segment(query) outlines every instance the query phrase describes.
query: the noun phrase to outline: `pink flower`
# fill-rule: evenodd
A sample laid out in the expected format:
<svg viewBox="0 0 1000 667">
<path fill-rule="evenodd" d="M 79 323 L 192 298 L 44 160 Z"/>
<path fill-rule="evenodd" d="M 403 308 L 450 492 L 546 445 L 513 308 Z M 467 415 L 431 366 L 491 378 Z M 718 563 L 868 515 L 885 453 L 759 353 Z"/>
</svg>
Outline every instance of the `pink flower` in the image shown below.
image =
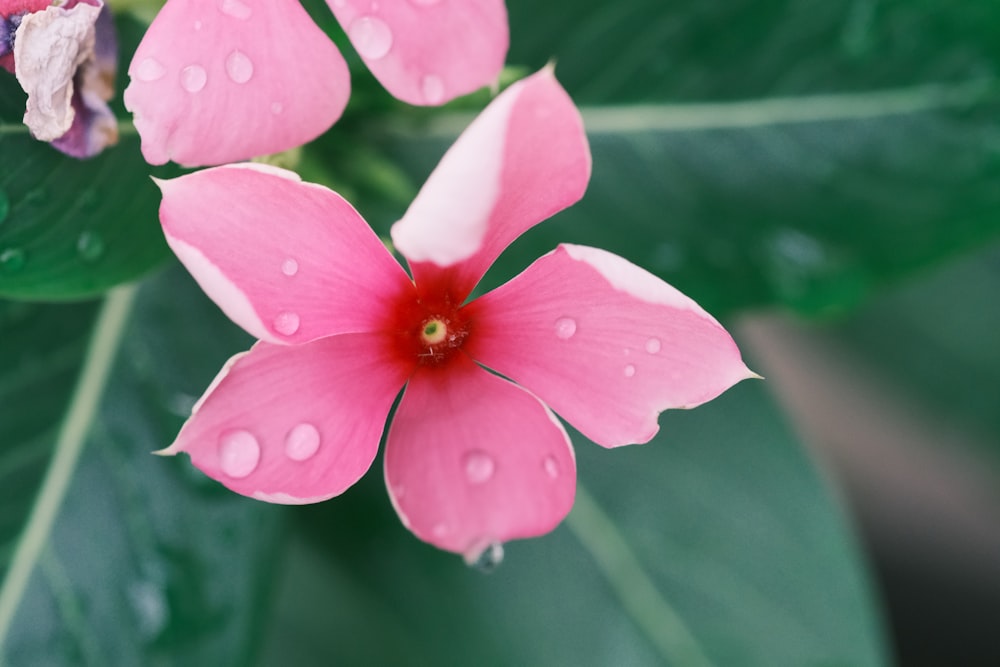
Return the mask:
<svg viewBox="0 0 1000 667">
<path fill-rule="evenodd" d="M 489 544 L 547 533 L 569 512 L 575 494 L 575 461 L 568 436 L 549 408 L 605 448 L 649 441 L 658 430 L 657 416 L 664 408 L 692 408 L 751 375 L 726 330 L 690 299 L 651 274 L 620 257 L 592 247 L 562 245 L 503 286 L 468 302 L 471 291 L 500 252 L 525 230 L 581 198 L 590 175 L 590 154 L 579 114 L 548 68 L 510 87 L 483 112 L 450 149 L 391 235 L 396 247 L 410 262 L 412 281 L 350 204 L 329 189 L 299 181 L 294 173 L 254 164 L 222 166 L 162 182 L 161 220 L 169 244 L 200 284 L 231 318 L 261 341 L 227 363 L 165 454 L 188 452 L 197 467 L 238 493 L 277 503 L 311 503 L 343 493 L 371 466 L 393 400 L 406 385 L 386 442 L 385 475 L 390 497 L 404 524 L 422 539 L 447 550 L 477 555 Z"/>
<path fill-rule="evenodd" d="M 296 0 L 169 0 L 158 14 L 138 48 L 128 71 L 132 81 L 124 93 L 125 106 L 133 112 L 145 159 L 153 165 L 171 160 L 189 166 L 219 164 L 285 150 L 308 142 L 329 128 L 343 113 L 350 91 L 348 68 L 342 56 Z M 503 65 L 509 40 L 504 0 L 327 0 L 330 7 L 369 69 L 395 97 L 412 104 L 438 105 L 495 81 Z"/>
<path fill-rule="evenodd" d="M 110 12 L 102 0 L 0 0 L 0 66 L 13 73 L 28 96 L 24 121 L 34 138 L 48 142 L 66 154 L 81 158 L 93 156 L 118 140 L 118 124 L 107 103 L 111 98 L 117 66 L 117 41 Z"/>
</svg>

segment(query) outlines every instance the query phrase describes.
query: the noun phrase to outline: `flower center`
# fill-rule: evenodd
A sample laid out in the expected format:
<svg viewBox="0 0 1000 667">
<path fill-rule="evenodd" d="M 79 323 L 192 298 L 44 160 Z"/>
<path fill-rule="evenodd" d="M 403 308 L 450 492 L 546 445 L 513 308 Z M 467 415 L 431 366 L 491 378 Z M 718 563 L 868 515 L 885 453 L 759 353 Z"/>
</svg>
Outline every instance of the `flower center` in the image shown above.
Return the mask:
<svg viewBox="0 0 1000 667">
<path fill-rule="evenodd" d="M 428 346 L 434 346 L 446 341 L 448 334 L 448 328 L 446 323 L 440 319 L 432 319 L 424 324 L 421 334 L 421 338 L 423 343 Z"/>
<path fill-rule="evenodd" d="M 447 361 L 463 344 L 469 332 L 468 325 L 456 312 L 450 316 L 436 315 L 422 319 L 417 332 L 417 354 L 418 362 L 423 365 L 440 365 Z"/>
</svg>

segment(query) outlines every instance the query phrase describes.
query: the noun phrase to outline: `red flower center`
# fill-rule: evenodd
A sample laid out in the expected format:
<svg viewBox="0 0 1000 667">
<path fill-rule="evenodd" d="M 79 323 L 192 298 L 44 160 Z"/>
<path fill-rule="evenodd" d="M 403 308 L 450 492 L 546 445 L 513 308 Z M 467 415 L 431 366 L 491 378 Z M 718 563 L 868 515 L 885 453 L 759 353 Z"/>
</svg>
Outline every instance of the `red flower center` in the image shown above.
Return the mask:
<svg viewBox="0 0 1000 667">
<path fill-rule="evenodd" d="M 395 349 L 401 360 L 423 366 L 443 366 L 458 352 L 470 334 L 473 326 L 461 306 L 455 306 L 451 299 L 447 297 L 440 299 L 415 298 L 412 292 L 401 298 L 396 308 L 390 326 L 395 335 Z"/>
</svg>

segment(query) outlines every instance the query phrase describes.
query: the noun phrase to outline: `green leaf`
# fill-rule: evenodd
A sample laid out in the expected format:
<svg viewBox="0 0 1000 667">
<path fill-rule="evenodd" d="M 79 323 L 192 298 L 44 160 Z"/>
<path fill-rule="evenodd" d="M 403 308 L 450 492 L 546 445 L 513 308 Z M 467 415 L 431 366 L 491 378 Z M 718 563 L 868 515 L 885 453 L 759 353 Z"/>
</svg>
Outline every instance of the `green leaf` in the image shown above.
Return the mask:
<svg viewBox="0 0 1000 667">
<path fill-rule="evenodd" d="M 262 612 L 267 606 L 274 552 L 282 526 L 280 509 L 233 495 L 193 470 L 186 457 L 161 459 L 150 453 L 169 444 L 196 398 L 230 354 L 247 346 L 249 340 L 220 314 L 187 277 L 176 269 L 147 283 L 133 300 L 134 288 L 118 288 L 104 301 L 91 328 L 94 304 L 62 306 L 4 303 L 0 311 L 0 334 L 6 344 L 0 350 L 0 434 L 0 473 L 5 491 L 5 520 L 0 526 L 0 544 L 5 555 L 0 583 L 0 655 L 4 664 L 74 665 L 245 664 L 253 659 Z M 51 455 L 43 482 L 40 473 Z M 90 346 L 79 343 L 90 334 Z"/>
<path fill-rule="evenodd" d="M 661 434 L 648 445 L 607 450 L 575 437 L 581 488 L 575 508 L 564 525 L 547 537 L 508 544 L 505 562 L 490 575 L 463 568 L 459 559 L 420 543 L 403 528 L 391 510 L 380 474 L 370 474 L 347 494 L 326 504 L 298 509 L 300 540 L 294 545 L 262 665 L 478 664 L 753 665 L 877 665 L 885 663 L 879 624 L 863 568 L 839 510 L 800 447 L 781 422 L 762 384 L 747 382 L 698 410 L 664 414 Z"/>
<path fill-rule="evenodd" d="M 0 71 L 0 259 L 0 297 L 34 300 L 66 300 L 96 295 L 113 286 L 143 275 L 170 256 L 158 223 L 159 191 L 150 179 L 150 169 L 139 152 L 139 138 L 131 124 L 119 123 L 119 144 L 86 161 L 68 157 L 47 144 L 33 139 L 21 121 L 26 97 L 13 76 Z M 131 53 L 124 44 L 135 44 L 140 36 L 133 22 L 120 21 L 123 45 L 120 62 L 128 63 Z M 127 78 L 119 71 L 118 94 Z M 177 173 L 170 168 L 156 172 L 162 175 Z"/>
</svg>

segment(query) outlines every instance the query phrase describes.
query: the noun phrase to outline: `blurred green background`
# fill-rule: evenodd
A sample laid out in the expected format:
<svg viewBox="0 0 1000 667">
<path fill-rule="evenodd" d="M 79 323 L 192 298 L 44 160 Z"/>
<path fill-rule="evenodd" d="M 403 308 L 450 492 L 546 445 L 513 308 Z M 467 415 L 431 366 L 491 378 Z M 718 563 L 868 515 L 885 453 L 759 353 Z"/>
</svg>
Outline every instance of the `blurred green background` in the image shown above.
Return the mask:
<svg viewBox="0 0 1000 667">
<path fill-rule="evenodd" d="M 312 507 L 278 508 L 233 495 L 179 460 L 148 455 L 169 443 L 223 361 L 252 342 L 212 306 L 169 256 L 155 219 L 159 196 L 147 177 L 177 172 L 146 167 L 124 114 L 122 143 L 92 161 L 78 163 L 31 139 L 20 124 L 25 99 L 12 76 L 0 77 L 0 623 L 3 665 L 768 665 L 997 664 L 1000 660 L 1000 530 L 997 526 L 1000 437 L 1000 245 L 1000 122 L 1000 9 L 986 2 L 840 0 L 548 2 L 508 0 L 511 29 L 508 80 L 555 61 L 557 76 L 581 107 L 594 154 L 594 176 L 584 201 L 526 234 L 498 261 L 483 286 L 504 281 L 560 241 L 587 243 L 618 252 L 690 294 L 733 329 L 750 364 L 768 380 L 743 384 L 698 410 L 663 414 L 661 434 L 648 445 L 607 451 L 576 435 L 581 497 L 566 523 L 547 537 L 510 544 L 502 567 L 487 576 L 416 540 L 400 525 L 386 497 L 378 467 L 341 498 Z M 352 64 L 354 92 L 345 118 L 319 140 L 287 157 L 305 178 L 335 187 L 383 234 L 402 212 L 448 145 L 490 97 L 484 91 L 440 109 L 416 109 L 392 100 L 360 65 L 322 0 L 305 4 Z M 26 573 L 11 561 L 39 521 L 31 509 L 52 495 L 39 486 L 60 439 L 83 446 L 52 531 Z M 122 70 L 142 32 L 142 22 L 121 11 Z M 136 1 L 120 4 L 147 14 L 153 8 Z"/>
</svg>

